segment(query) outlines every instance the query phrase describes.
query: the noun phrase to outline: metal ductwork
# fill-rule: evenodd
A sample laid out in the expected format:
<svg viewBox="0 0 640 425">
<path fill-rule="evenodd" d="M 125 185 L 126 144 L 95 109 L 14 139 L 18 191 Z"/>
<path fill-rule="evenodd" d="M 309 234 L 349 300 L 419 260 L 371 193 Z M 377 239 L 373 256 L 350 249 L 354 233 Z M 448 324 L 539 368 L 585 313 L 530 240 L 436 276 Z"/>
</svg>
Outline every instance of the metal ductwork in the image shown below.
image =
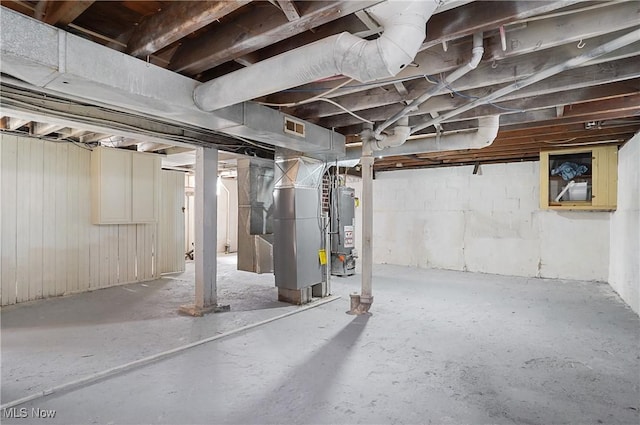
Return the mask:
<svg viewBox="0 0 640 425">
<path fill-rule="evenodd" d="M 368 41 L 345 32 L 287 52 L 257 63 L 200 85 L 194 90 L 194 101 L 199 108 L 206 111 L 212 111 L 255 98 L 337 75 L 344 75 L 362 82 L 366 82 L 394 76 L 413 61 L 425 37 L 425 27 L 428 20 L 439 5 L 441 1 L 431 0 L 401 1 L 389 0 L 366 10 L 385 30 L 378 39 Z"/>
<path fill-rule="evenodd" d="M 408 117 L 404 117 L 397 120 L 398 125 L 395 126 L 392 133 L 388 135 L 384 135 L 380 137 L 372 137 L 371 145 L 373 150 L 377 151 L 400 146 L 405 143 L 411 132 L 411 128 L 409 125 L 409 121 Z M 371 133 L 368 130 L 367 133 Z"/>
<path fill-rule="evenodd" d="M 491 145 L 498 133 L 499 127 L 499 116 L 491 116 L 478 118 L 478 129 L 472 132 L 438 135 L 408 141 L 402 145 L 374 151 L 374 157 L 383 157 L 420 154 L 423 153 L 470 149 L 480 149 Z M 347 149 L 347 155 L 339 161 L 340 164 L 359 160 L 362 155 L 362 147 Z M 371 146 L 375 146 L 375 141 Z"/>
<path fill-rule="evenodd" d="M 274 164 L 272 160 L 256 158 L 243 158 L 237 160 L 238 198 L 238 240 L 237 269 L 257 273 L 273 273 L 273 208 Z"/>
<path fill-rule="evenodd" d="M 73 100 L 147 116 L 157 117 L 173 123 L 178 122 L 249 139 L 288 149 L 300 151 L 310 156 L 330 161 L 344 153 L 344 136 L 338 133 L 287 115 L 267 107 L 250 102 L 238 104 L 211 112 L 202 111 L 194 103 L 193 94 L 199 82 L 66 32 L 1 6 L 0 21 L 0 70 L 3 75 L 3 82 L 8 76 L 29 84 L 19 83 L 33 90 Z M 286 131 L 287 121 L 294 121 L 303 126 L 304 133 Z M 232 90 L 245 84 L 244 80 L 231 83 Z"/>
<path fill-rule="evenodd" d="M 301 303 L 305 302 L 306 293 L 310 294 L 311 287 L 323 281 L 322 267 L 319 258 L 319 251 L 322 247 L 324 235 L 322 229 L 323 225 L 319 215 L 320 207 L 320 188 L 325 167 L 323 162 L 301 156 L 297 152 L 277 151 L 275 162 L 275 181 L 273 194 L 274 204 L 274 263 L 275 283 L 279 290 L 279 299 Z M 294 295 L 303 298 L 296 300 Z"/>
</svg>

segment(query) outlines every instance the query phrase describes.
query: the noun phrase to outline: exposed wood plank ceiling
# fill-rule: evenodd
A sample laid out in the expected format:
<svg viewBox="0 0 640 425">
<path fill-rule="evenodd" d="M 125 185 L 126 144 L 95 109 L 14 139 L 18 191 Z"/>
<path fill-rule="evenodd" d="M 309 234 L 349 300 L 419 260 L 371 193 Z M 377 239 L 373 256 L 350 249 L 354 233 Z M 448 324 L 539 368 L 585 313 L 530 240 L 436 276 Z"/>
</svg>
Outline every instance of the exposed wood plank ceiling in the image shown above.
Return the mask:
<svg viewBox="0 0 640 425">
<path fill-rule="evenodd" d="M 282 111 L 345 134 L 349 143 L 358 144 L 363 119 L 378 122 L 386 120 L 470 58 L 472 34 L 483 31 L 485 54 L 478 68 L 438 93 L 410 114 L 410 124 L 414 125 L 440 115 L 598 46 L 640 26 L 640 1 L 516 1 L 456 1 L 445 3 L 428 22 L 426 38 L 413 64 L 393 78 L 365 84 L 354 81 L 324 96 L 339 105 L 318 101 L 291 107 L 279 106 Z M 299 1 L 287 0 L 249 1 L 33 1 L 1 0 L 2 5 L 99 43 L 203 82 L 290 50 L 344 31 L 366 38 L 375 38 L 382 30 L 366 10 L 379 1 Z M 499 135 L 492 145 L 480 150 L 433 153 L 376 159 L 375 170 L 386 170 L 537 159 L 541 149 L 603 143 L 622 144 L 640 129 L 640 40 L 614 52 L 456 116 L 437 127 L 431 126 L 423 131 L 423 137 L 475 128 L 478 117 L 501 114 Z M 26 129 L 33 134 L 83 142 L 112 136 L 58 126 L 53 123 L 35 123 L 3 116 L 0 127 L 6 130 Z M 256 100 L 277 104 L 292 104 L 323 93 L 345 82 L 345 77 L 336 77 L 270 95 Z M 159 151 L 167 146 L 155 145 L 147 148 Z M 120 138 L 121 145 L 137 142 Z"/>
</svg>

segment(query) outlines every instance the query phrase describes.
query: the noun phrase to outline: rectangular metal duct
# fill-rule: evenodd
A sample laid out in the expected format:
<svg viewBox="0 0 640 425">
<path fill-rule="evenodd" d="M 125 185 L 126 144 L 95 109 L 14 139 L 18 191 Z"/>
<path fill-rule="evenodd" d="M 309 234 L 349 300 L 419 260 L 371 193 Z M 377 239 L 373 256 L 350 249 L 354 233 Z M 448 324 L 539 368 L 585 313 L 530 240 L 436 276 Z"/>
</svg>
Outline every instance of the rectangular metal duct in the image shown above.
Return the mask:
<svg viewBox="0 0 640 425">
<path fill-rule="evenodd" d="M 274 267 L 276 287 L 295 290 L 305 288 L 322 282 L 323 278 L 319 255 L 323 240 L 320 198 L 320 189 L 324 167 L 324 163 L 310 158 L 302 157 L 299 153 L 277 152 L 275 164 L 274 207 Z"/>
<path fill-rule="evenodd" d="M 206 129 L 239 136 L 284 148 L 298 150 L 321 159 L 331 160 L 344 155 L 344 136 L 327 129 L 305 122 L 305 136 L 285 132 L 285 118 L 290 117 L 265 106 L 250 102 L 231 106 L 211 112 L 202 111 L 194 104 L 193 93 L 200 82 L 74 35 L 13 11 L 5 7 L 0 7 L 0 72 L 25 82 L 66 99 L 87 101 L 93 104 L 159 118 L 174 123 L 185 123 Z"/>
<path fill-rule="evenodd" d="M 274 162 L 270 160 L 257 158 L 245 158 L 237 160 L 238 196 L 238 258 L 237 269 L 257 273 L 273 273 L 273 198 L 274 176 Z"/>
</svg>

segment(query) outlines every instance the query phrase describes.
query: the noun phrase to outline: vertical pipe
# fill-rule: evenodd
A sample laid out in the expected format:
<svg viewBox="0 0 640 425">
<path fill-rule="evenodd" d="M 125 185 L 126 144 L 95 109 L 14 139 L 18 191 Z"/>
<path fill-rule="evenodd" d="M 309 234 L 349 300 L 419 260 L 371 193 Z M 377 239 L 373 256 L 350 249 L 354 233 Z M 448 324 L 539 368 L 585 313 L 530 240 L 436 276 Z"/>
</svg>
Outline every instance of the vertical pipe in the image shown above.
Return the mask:
<svg viewBox="0 0 640 425">
<path fill-rule="evenodd" d="M 324 235 L 324 242 L 326 258 L 327 258 L 326 265 L 326 295 L 331 295 L 331 246 L 330 223 L 330 217 L 328 213 L 322 213 L 325 232 Z"/>
<path fill-rule="evenodd" d="M 361 304 L 360 308 L 366 312 L 373 301 L 372 290 L 372 265 L 373 267 L 372 252 L 373 216 L 373 169 L 374 159 L 371 144 L 368 140 L 363 142 L 363 155 L 361 159 L 363 184 L 362 203 L 362 221 L 363 225 L 362 234 L 362 284 L 360 300 Z"/>
</svg>

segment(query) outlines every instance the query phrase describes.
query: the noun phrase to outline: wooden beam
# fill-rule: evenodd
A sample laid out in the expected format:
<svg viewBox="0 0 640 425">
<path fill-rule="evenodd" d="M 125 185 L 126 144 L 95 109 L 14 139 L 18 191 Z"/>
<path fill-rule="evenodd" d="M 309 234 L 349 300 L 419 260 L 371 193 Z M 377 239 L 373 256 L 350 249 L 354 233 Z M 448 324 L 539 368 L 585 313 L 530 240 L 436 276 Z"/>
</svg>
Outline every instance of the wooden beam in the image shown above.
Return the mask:
<svg viewBox="0 0 640 425">
<path fill-rule="evenodd" d="M 395 82 L 393 84 L 398 93 L 402 96 L 405 97 L 407 96 L 409 92 L 408 91 L 402 82 Z"/>
<path fill-rule="evenodd" d="M 600 64 L 596 64 L 565 71 L 550 79 L 543 80 L 503 97 L 500 101 L 516 99 L 528 96 L 553 93 L 624 80 L 635 80 L 635 84 L 639 87 L 640 69 L 637 65 L 638 56 Z M 534 74 L 536 65 L 544 61 L 537 53 L 516 58 L 504 68 L 491 69 L 491 63 L 483 63 L 474 71 L 453 84 L 454 89 L 470 97 L 480 97 L 486 94 L 487 89 L 494 91 L 512 83 L 514 76 L 508 74 L 516 68 L 519 72 L 518 79 Z M 430 88 L 432 84 L 423 79 L 411 82 L 408 96 L 402 96 L 393 90 L 385 92 L 370 90 L 359 93 L 330 97 L 346 108 L 354 112 L 375 107 L 378 108 L 376 117 L 364 117 L 368 119 L 382 119 L 377 117 L 386 115 L 390 116 L 398 110 L 398 103 L 406 99 L 414 99 Z M 316 102 L 294 108 L 286 108 L 282 111 L 301 118 L 340 116 L 345 112 L 325 102 Z M 450 96 L 451 90 L 446 88 L 421 106 L 422 110 L 441 110 L 451 109 L 468 100 L 456 95 Z M 343 125 L 337 125 L 327 120 L 329 126 L 339 127 Z M 354 124 L 355 119 L 346 119 Z M 339 94 L 343 91 L 339 90 L 333 94 Z M 389 109 L 380 108 L 385 106 Z"/>
<path fill-rule="evenodd" d="M 635 89 L 623 83 L 614 83 L 612 84 L 604 85 L 575 90 L 561 92 L 561 97 L 556 93 L 529 97 L 515 100 L 484 105 L 475 108 L 457 116 L 454 120 L 474 118 L 498 114 L 506 114 L 513 112 L 551 108 L 555 109 L 558 104 L 566 104 L 564 116 L 575 116 L 591 112 L 582 105 L 597 104 L 594 108 L 601 112 L 608 112 L 607 106 L 614 110 L 622 110 L 623 107 L 634 108 L 639 105 L 640 88 Z"/>
<path fill-rule="evenodd" d="M 105 133 L 87 132 L 86 134 L 82 135 L 79 136 L 79 141 L 82 143 L 89 143 L 96 142 L 102 139 L 110 137 L 110 135 Z"/>
<path fill-rule="evenodd" d="M 29 120 L 10 117 L 8 122 L 8 126 L 7 129 L 12 130 L 16 130 L 25 125 L 29 123 Z"/>
<path fill-rule="evenodd" d="M 604 100 L 594 101 L 581 103 L 567 106 L 565 109 L 564 117 L 583 116 L 601 112 L 620 111 L 628 110 L 630 111 L 637 110 L 640 106 L 640 94 L 637 93 L 621 97 L 617 97 Z"/>
<path fill-rule="evenodd" d="M 223 17 L 250 2 L 250 0 L 236 0 L 234 1 L 184 1 L 170 2 L 166 8 L 160 12 L 151 16 L 143 21 L 132 35 L 128 43 L 127 52 L 133 56 L 142 57 L 149 55 L 207 25 Z"/>
<path fill-rule="evenodd" d="M 31 17 L 34 15 L 35 7 L 25 1 L 19 0 L 2 0 L 1 5 L 10 9 Z"/>
<path fill-rule="evenodd" d="M 31 134 L 38 136 L 44 136 L 58 131 L 65 127 L 64 125 L 42 123 L 36 122 L 32 129 Z"/>
<path fill-rule="evenodd" d="M 490 3 L 482 1 L 478 2 L 473 2 L 464 6 L 443 12 L 432 16 L 427 25 L 427 36 L 422 46 L 421 50 L 440 44 L 444 41 L 456 39 L 482 31 L 492 31 L 503 25 L 529 17 L 545 13 L 568 6 L 579 1 L 501 1 L 499 7 L 493 7 Z"/>
<path fill-rule="evenodd" d="M 197 74 L 248 53 L 252 52 L 279 41 L 301 33 L 371 5 L 375 1 L 307 1 L 299 4 L 301 18 L 292 22 L 288 21 L 280 11 L 267 4 L 268 9 L 259 12 L 255 11 L 241 16 L 235 21 L 225 25 L 217 31 L 207 32 L 198 38 L 183 44 L 176 53 L 169 68 L 175 71 L 191 74 Z"/>
<path fill-rule="evenodd" d="M 357 33 L 367 29 L 363 23 L 352 14 L 340 17 L 336 20 L 326 23 L 315 28 L 313 32 L 308 31 L 267 46 L 255 52 L 256 56 L 263 60 L 314 42 L 339 33 L 344 32 Z"/>
<path fill-rule="evenodd" d="M 356 12 L 355 15 L 369 30 L 382 30 L 378 24 L 371 18 L 365 10 L 363 10 Z"/>
<path fill-rule="evenodd" d="M 280 7 L 282 11 L 290 22 L 298 20 L 300 18 L 300 14 L 295 4 L 292 0 L 277 0 L 277 2 Z"/>
<path fill-rule="evenodd" d="M 45 12 L 47 5 L 47 0 L 39 0 L 38 2 L 37 0 L 34 10 L 33 17 L 38 20 L 43 20 L 45 13 Z"/>
<path fill-rule="evenodd" d="M 636 125 L 632 124 L 608 127 L 595 130 L 586 130 L 584 124 L 576 124 L 556 126 L 534 129 L 529 129 L 510 131 L 500 131 L 494 143 L 517 143 L 532 142 L 548 140 L 560 140 L 570 138 L 580 138 L 589 137 L 595 134 L 602 136 L 613 136 L 636 131 L 640 126 L 640 120 L 638 120 Z M 559 131 L 559 129 L 564 129 L 564 131 Z M 548 133 L 544 131 L 548 129 Z"/>
<path fill-rule="evenodd" d="M 95 2 L 92 0 L 67 0 L 65 1 L 48 1 L 45 9 L 44 22 L 51 25 L 65 26 L 72 22 Z"/>
<path fill-rule="evenodd" d="M 260 59 L 256 52 L 252 52 L 234 59 L 236 60 L 234 61 L 246 67 L 258 62 Z"/>
<path fill-rule="evenodd" d="M 374 87 L 386 85 L 399 79 L 412 79 L 421 78 L 425 75 L 434 75 L 451 71 L 467 61 L 471 52 L 471 35 L 464 38 L 457 39 L 455 43 L 450 43 L 447 52 L 443 52 L 440 45 L 436 45 L 425 51 L 419 52 L 414 61 L 418 66 L 407 67 L 395 77 L 380 80 L 365 86 L 361 84 L 353 87 L 346 86 L 328 97 L 335 97 L 370 89 Z M 512 83 L 514 78 L 520 78 L 538 72 L 546 66 L 552 66 L 560 62 L 579 55 L 585 52 L 577 48 L 577 42 L 531 53 L 525 56 L 518 56 L 499 61 L 495 64 L 490 61 L 482 62 L 476 70 L 457 82 L 453 86 L 457 89 L 461 89 L 459 85 L 463 83 L 470 86 L 477 83 L 476 74 L 483 74 L 485 69 L 502 79 L 502 73 L 509 71 Z M 299 88 L 305 89 L 307 93 L 280 93 L 269 96 L 267 101 L 275 103 L 288 103 L 302 100 L 306 94 L 321 87 L 326 90 L 338 85 L 323 82 L 304 85 Z M 638 55 L 638 43 L 634 43 L 591 62 L 593 64 L 608 62 Z M 616 33 L 599 36 L 591 40 L 589 44 L 595 46 L 603 44 L 616 38 Z M 482 4 L 488 10 L 487 2 L 473 2 Z M 548 4 L 548 2 L 528 2 L 523 3 L 533 3 Z M 437 13 L 432 20 L 442 15 Z M 485 80 L 481 85 L 487 85 Z M 460 17 L 460 23 L 464 22 Z"/>
<path fill-rule="evenodd" d="M 554 107 L 554 117 L 558 117 L 555 106 L 623 96 L 640 92 L 640 79 L 636 78 L 607 84 L 602 84 L 606 79 L 594 81 L 585 79 L 574 84 L 565 84 L 569 81 L 560 77 L 533 85 L 528 89 L 517 91 L 489 105 L 483 105 L 455 117 L 451 121 L 474 118 L 482 116 L 508 113 L 520 110 L 527 110 Z M 417 109 L 409 113 L 413 125 L 417 124 L 420 120 L 419 116 L 425 116 L 434 111 L 442 112 L 451 110 L 470 102 L 466 97 L 442 95 L 431 98 Z M 373 121 L 385 120 L 403 108 L 403 105 L 396 104 L 357 113 L 364 118 Z M 339 115 L 326 117 L 315 121 L 321 125 L 326 127 L 341 128 L 361 122 L 350 115 L 343 113 Z M 463 93 L 469 97 L 481 97 L 483 93 L 493 90 L 501 86 L 491 86 Z M 302 118 L 309 119 L 306 115 L 291 114 Z M 584 87 L 593 82 L 598 85 Z M 347 104 L 346 108 L 355 111 L 360 110 L 350 108 Z M 341 105 L 346 106 L 340 100 L 336 99 Z M 285 113 L 292 113 L 285 109 Z M 407 98 L 412 98 L 411 93 Z"/>
<path fill-rule="evenodd" d="M 637 2 L 604 2 L 595 8 L 591 7 L 566 15 L 531 21 L 522 26 L 515 26 L 506 31 L 506 43 L 507 49 L 503 52 L 499 33 L 492 36 L 487 42 L 488 48 L 484 59 L 498 59 L 510 56 L 542 50 L 572 42 L 576 43 L 585 40 L 587 49 L 597 47 L 590 43 L 587 39 L 638 25 L 639 19 Z"/>
<path fill-rule="evenodd" d="M 620 110 L 596 111 L 589 113 L 571 116 L 566 115 L 561 118 L 555 118 L 551 117 L 547 119 L 541 120 L 531 121 L 527 119 L 523 121 L 519 119 L 518 114 L 513 114 L 509 123 L 509 130 L 525 129 L 530 132 L 533 129 L 542 128 L 556 125 L 573 124 L 579 123 L 583 124 L 592 121 L 602 121 L 640 116 L 640 104 L 637 104 L 635 108 L 630 109 L 625 107 Z M 501 119 L 501 127 L 503 124 L 503 116 Z"/>
</svg>

